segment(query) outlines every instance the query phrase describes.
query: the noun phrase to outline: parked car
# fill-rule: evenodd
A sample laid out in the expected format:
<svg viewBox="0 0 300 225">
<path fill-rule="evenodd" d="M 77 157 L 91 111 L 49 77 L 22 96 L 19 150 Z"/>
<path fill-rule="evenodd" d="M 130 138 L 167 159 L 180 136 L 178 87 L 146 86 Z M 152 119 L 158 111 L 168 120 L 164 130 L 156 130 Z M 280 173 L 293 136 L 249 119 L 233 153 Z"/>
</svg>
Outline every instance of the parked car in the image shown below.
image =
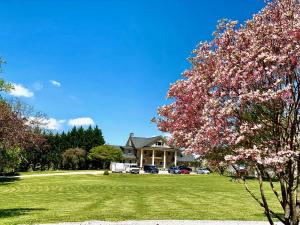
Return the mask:
<svg viewBox="0 0 300 225">
<path fill-rule="evenodd" d="M 248 171 L 246 165 L 242 164 L 237 164 L 233 165 L 233 167 L 235 170 L 237 176 L 243 176 L 248 175 Z"/>
<path fill-rule="evenodd" d="M 155 165 L 144 165 L 144 172 L 147 173 L 158 174 L 159 170 L 158 169 Z"/>
<path fill-rule="evenodd" d="M 190 171 L 186 169 L 181 169 L 180 172 L 180 174 L 190 174 Z"/>
<path fill-rule="evenodd" d="M 168 170 L 169 173 L 172 174 L 180 174 L 181 172 L 181 170 L 176 166 L 172 167 L 171 166 Z"/>
<path fill-rule="evenodd" d="M 188 170 L 190 173 L 192 170 L 192 169 L 184 165 L 180 166 L 177 167 L 181 170 Z"/>
<path fill-rule="evenodd" d="M 212 172 L 207 168 L 200 168 L 199 169 L 198 168 L 196 172 L 198 173 L 196 174 L 209 174 Z"/>
<path fill-rule="evenodd" d="M 126 173 L 139 174 L 140 170 L 137 164 L 127 164 L 126 167 L 126 171 L 125 169 Z"/>
<path fill-rule="evenodd" d="M 248 176 L 248 170 L 245 168 L 238 168 L 236 171 L 236 177 L 239 177 L 237 178 L 242 177 Z"/>
</svg>

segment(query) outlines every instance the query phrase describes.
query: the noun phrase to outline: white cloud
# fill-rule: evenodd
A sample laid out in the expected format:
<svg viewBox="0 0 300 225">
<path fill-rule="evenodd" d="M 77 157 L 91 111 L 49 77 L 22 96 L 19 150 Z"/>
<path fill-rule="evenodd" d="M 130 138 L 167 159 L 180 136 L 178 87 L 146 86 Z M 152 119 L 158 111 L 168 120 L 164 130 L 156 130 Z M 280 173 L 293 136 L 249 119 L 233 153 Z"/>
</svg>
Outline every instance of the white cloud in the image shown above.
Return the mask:
<svg viewBox="0 0 300 225">
<path fill-rule="evenodd" d="M 15 83 L 12 84 L 14 88 L 10 91 L 10 95 L 18 97 L 25 97 L 29 98 L 34 96 L 34 93 L 20 84 L 13 84 Z"/>
<path fill-rule="evenodd" d="M 55 86 L 60 87 L 61 85 L 61 83 L 55 80 L 50 80 L 50 83 Z"/>
<path fill-rule="evenodd" d="M 95 123 L 92 118 L 88 117 L 79 117 L 81 118 L 70 119 L 68 122 L 69 125 L 72 126 L 81 126 L 94 125 Z"/>
<path fill-rule="evenodd" d="M 42 128 L 50 130 L 60 130 L 62 129 L 62 125 L 67 121 L 63 120 L 58 120 L 54 118 L 48 118 L 50 119 L 42 118 L 30 117 L 29 120 L 29 124 L 37 124 Z"/>
<path fill-rule="evenodd" d="M 59 120 L 52 118 L 50 118 L 44 121 L 46 122 L 45 127 L 45 128 L 51 130 L 59 130 L 63 127 L 62 126 L 65 122 L 65 120 Z"/>
</svg>

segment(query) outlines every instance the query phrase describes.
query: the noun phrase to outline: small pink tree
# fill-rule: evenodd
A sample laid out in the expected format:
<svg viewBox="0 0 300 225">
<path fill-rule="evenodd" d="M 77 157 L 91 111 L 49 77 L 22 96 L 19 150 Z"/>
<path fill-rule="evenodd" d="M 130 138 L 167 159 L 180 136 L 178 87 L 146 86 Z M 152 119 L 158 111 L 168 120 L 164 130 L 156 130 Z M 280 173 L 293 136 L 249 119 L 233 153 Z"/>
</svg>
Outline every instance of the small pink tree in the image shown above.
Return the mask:
<svg viewBox="0 0 300 225">
<path fill-rule="evenodd" d="M 266 7 L 243 25 L 238 25 L 236 21 L 221 20 L 212 42 L 202 42 L 194 52 L 194 56 L 191 60 L 192 68 L 184 73 L 184 79 L 178 81 L 170 87 L 168 98 L 175 99 L 171 104 L 161 107 L 158 111 L 160 118 L 156 119 L 159 129 L 171 133 L 173 144 L 185 148 L 187 152 L 191 152 L 203 155 L 216 151 L 230 153 L 224 158 L 231 163 L 237 163 L 242 162 L 256 169 L 261 194 L 259 198 L 250 191 L 245 181 L 246 188 L 259 204 L 263 207 L 270 224 L 273 224 L 273 216 L 285 224 L 299 224 L 300 208 L 300 75 L 300 2 L 296 0 L 275 0 L 268 3 Z M 284 215 L 278 214 L 271 210 L 265 195 L 263 177 L 269 177 L 271 187 L 282 208 Z M 276 191 L 271 178 L 271 174 L 275 174 L 280 184 L 280 192 Z"/>
</svg>

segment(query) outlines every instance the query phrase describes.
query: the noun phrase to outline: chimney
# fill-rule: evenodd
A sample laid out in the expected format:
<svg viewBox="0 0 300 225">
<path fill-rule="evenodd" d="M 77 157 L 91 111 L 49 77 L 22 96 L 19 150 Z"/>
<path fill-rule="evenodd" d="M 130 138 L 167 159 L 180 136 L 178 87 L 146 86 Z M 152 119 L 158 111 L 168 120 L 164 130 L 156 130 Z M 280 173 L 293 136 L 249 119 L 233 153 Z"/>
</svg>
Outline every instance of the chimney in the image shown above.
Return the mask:
<svg viewBox="0 0 300 225">
<path fill-rule="evenodd" d="M 134 133 L 130 133 L 130 138 L 133 137 L 134 137 Z"/>
</svg>

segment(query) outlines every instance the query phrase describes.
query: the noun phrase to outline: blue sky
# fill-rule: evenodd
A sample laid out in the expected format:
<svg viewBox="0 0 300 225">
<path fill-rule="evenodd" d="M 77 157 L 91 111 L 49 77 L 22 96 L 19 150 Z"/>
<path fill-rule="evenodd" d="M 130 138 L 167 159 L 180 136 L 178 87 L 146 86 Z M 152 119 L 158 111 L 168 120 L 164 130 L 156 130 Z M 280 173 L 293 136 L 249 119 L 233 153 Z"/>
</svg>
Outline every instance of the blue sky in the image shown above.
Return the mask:
<svg viewBox="0 0 300 225">
<path fill-rule="evenodd" d="M 263 0 L 216 0 L 212 1 L 196 0 L 70 0 L 28 0 L 24 1 L 14 0 L 0 0 L 0 54 L 7 62 L 1 75 L 4 79 L 17 85 L 15 95 L 22 95 L 21 99 L 48 115 L 51 128 L 68 130 L 71 124 L 86 124 L 94 122 L 101 128 L 107 142 L 111 144 L 124 144 L 130 132 L 134 132 L 138 136 L 152 136 L 161 134 L 150 121 L 156 114 L 157 107 L 167 103 L 165 97 L 170 84 L 181 78 L 181 73 L 190 66 L 187 60 L 193 50 L 200 41 L 209 40 L 218 20 L 224 18 L 228 18 L 241 21 L 251 18 L 252 14 L 258 12 L 264 5 Z"/>
</svg>

